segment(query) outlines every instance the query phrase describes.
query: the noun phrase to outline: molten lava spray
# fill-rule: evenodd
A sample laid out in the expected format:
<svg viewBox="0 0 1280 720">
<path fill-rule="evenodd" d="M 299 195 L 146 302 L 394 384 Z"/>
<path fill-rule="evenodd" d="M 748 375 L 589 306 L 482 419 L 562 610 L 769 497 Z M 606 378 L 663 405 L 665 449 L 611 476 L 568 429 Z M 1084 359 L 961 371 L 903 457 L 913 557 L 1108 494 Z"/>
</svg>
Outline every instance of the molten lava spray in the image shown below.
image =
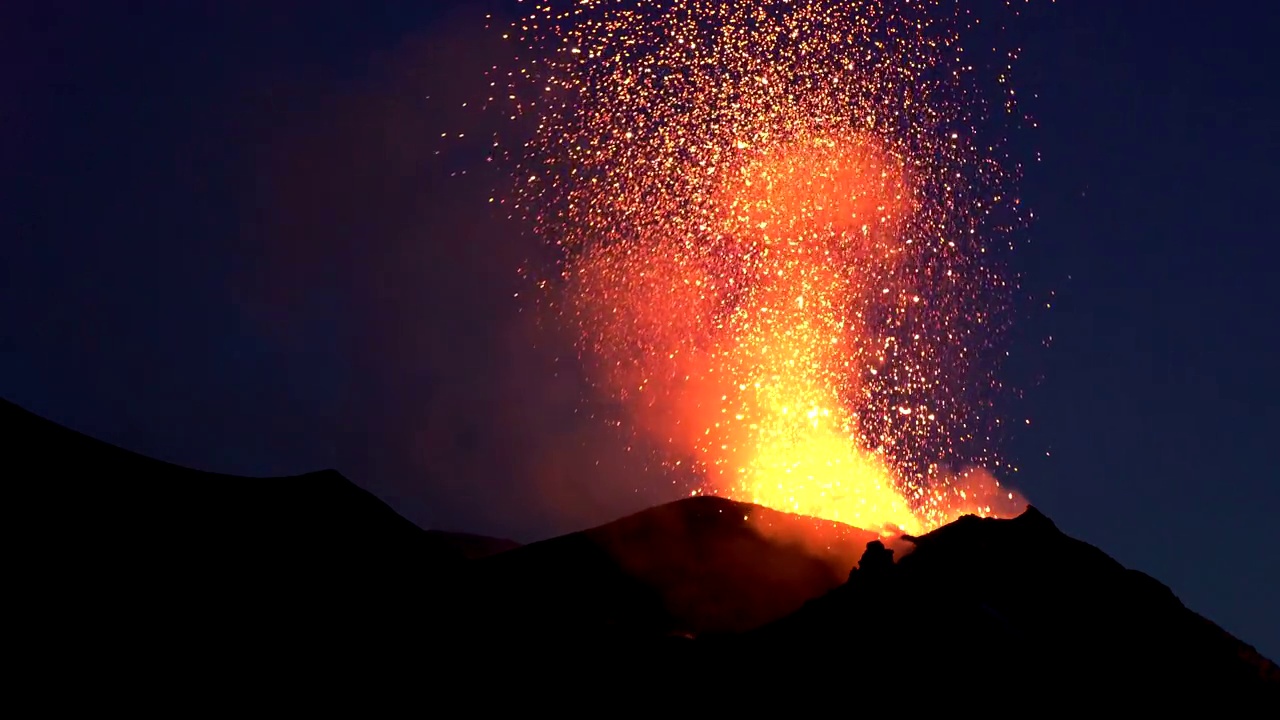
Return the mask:
<svg viewBox="0 0 1280 720">
<path fill-rule="evenodd" d="M 1016 513 L 1020 502 L 985 471 L 950 472 L 948 468 L 993 464 L 981 391 L 996 387 L 982 361 L 999 329 L 1002 291 L 1008 287 L 987 252 L 1016 212 L 996 142 L 978 138 L 986 106 L 977 99 L 958 31 L 963 14 L 928 0 L 899 3 L 853 0 L 579 0 L 541 3 L 506 32 L 530 50 L 526 66 L 505 78 L 517 113 L 537 118 L 536 136 L 519 154 L 518 192 L 502 200 L 527 215 L 562 252 L 557 276 L 540 280 L 548 304 L 570 328 L 599 388 L 625 404 L 630 422 L 666 446 L 666 463 L 694 463 L 706 480 L 705 492 L 870 529 L 921 532 L 965 513 Z"/>
</svg>

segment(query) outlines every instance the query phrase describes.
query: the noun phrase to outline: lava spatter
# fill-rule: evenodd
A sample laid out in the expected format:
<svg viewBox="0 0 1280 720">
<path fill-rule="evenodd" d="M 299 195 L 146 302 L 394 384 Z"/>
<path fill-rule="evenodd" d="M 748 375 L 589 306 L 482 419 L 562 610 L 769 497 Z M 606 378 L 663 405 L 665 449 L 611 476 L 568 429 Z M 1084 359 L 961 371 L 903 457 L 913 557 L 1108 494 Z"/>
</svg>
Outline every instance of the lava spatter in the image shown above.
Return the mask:
<svg viewBox="0 0 1280 720">
<path fill-rule="evenodd" d="M 533 140 L 507 155 L 517 163 L 517 190 L 509 199 L 562 254 L 558 275 L 543 282 L 546 303 L 574 333 L 598 389 L 626 404 L 632 424 L 664 445 L 666 462 L 694 462 L 707 492 L 867 528 L 919 532 L 968 512 L 999 515 L 1014 497 L 987 473 L 967 469 L 998 461 L 985 436 L 984 391 L 999 387 L 987 366 L 1009 284 L 988 252 L 1001 237 L 993 217 L 1017 212 L 1010 175 L 997 145 L 976 139 L 987 113 L 960 38 L 967 15 L 953 4 L 927 0 L 894 4 L 880 1 L 583 0 L 537 3 L 505 33 L 525 49 L 526 65 L 501 78 L 516 113 L 537 119 Z"/>
</svg>

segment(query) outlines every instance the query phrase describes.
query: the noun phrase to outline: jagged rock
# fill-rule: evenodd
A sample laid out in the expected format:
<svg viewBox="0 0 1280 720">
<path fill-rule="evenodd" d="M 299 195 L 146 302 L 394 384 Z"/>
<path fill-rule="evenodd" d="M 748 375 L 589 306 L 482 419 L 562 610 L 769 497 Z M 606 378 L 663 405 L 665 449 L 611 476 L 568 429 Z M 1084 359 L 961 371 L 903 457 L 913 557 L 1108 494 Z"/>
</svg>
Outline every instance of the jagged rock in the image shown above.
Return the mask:
<svg viewBox="0 0 1280 720">
<path fill-rule="evenodd" d="M 856 577 L 871 581 L 876 581 L 882 579 L 893 570 L 893 551 L 886 548 L 880 540 L 868 542 L 856 568 L 850 572 L 850 581 Z"/>
<path fill-rule="evenodd" d="M 899 663 L 976 681 L 983 679 L 1043 690 L 1120 688 L 1127 692 L 1151 692 L 1172 686 L 1244 692 L 1275 692 L 1280 686 L 1280 669 L 1243 643 L 1183 606 L 1168 588 L 1138 572 L 1125 568 L 1096 548 L 1066 536 L 1041 511 L 1031 508 L 1011 521 L 968 516 L 914 540 L 916 549 L 888 568 L 877 559 L 878 572 L 855 571 L 847 585 L 782 620 L 736 639 L 735 652 L 747 663 L 779 654 L 792 658 L 792 664 L 820 674 L 827 670 L 811 649 L 822 646 L 858 648 L 852 664 L 868 673 Z M 872 557 L 883 557 L 883 552 L 867 547 Z"/>
</svg>

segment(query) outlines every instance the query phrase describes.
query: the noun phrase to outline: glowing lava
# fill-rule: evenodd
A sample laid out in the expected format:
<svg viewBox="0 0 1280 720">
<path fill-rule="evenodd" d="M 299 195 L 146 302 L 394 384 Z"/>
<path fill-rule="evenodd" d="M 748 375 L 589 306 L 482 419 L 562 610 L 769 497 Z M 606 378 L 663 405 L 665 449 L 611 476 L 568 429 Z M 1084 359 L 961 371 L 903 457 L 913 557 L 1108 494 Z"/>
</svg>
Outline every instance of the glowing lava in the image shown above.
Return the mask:
<svg viewBox="0 0 1280 720">
<path fill-rule="evenodd" d="M 919 529 L 909 506 L 896 489 L 892 472 L 884 460 L 859 448 L 860 430 L 847 400 L 863 391 L 858 381 L 876 359 L 876 337 L 864 320 L 889 284 L 902 252 L 899 227 L 910 206 L 903 167 L 865 137 L 840 141 L 814 137 L 748 153 L 741 165 L 730 172 L 718 206 L 723 208 L 722 231 L 735 245 L 721 254 L 715 284 L 743 286 L 719 330 L 710 334 L 706 375 L 729 387 L 716 404 L 720 414 L 694 449 L 713 474 L 713 485 L 742 500 L 868 528 L 890 523 L 914 532 Z"/>
<path fill-rule="evenodd" d="M 897 12 L 876 1 L 775 2 L 582 0 L 539 4 L 511 33 L 542 54 L 509 80 L 511 98 L 539 119 L 538 133 L 522 154 L 519 191 L 511 201 L 564 250 L 559 276 L 544 283 L 548 302 L 577 333 L 581 351 L 601 389 L 624 403 L 634 425 L 667 445 L 666 463 L 694 462 L 708 481 L 704 491 L 865 528 L 920 532 L 964 513 L 999 514 L 1013 497 L 988 475 L 950 474 L 945 468 L 994 460 L 982 429 L 979 378 L 994 387 L 979 362 L 999 325 L 991 299 L 1008 285 L 985 260 L 992 212 L 1013 207 L 993 146 L 974 143 L 976 117 L 953 19 L 935 17 L 941 2 L 905 2 Z"/>
</svg>

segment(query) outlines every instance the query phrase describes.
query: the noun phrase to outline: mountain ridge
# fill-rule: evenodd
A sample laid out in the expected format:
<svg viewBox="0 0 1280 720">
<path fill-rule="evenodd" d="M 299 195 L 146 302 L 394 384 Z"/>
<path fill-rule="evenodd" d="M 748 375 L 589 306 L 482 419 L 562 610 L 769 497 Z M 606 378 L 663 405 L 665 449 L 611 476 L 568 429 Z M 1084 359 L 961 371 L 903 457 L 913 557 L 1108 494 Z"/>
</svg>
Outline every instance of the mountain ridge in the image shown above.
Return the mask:
<svg viewBox="0 0 1280 720">
<path fill-rule="evenodd" d="M 483 536 L 423 530 L 332 469 L 286 478 L 244 478 L 183 468 L 111 446 L 0 401 L 8 476 L 25 512 L 15 519 L 26 543 L 15 564 L 19 616 L 33 620 L 42 640 L 30 652 L 46 658 L 58 647 L 73 647 L 122 671 L 132 666 L 113 654 L 118 647 L 147 648 L 150 656 L 204 663 L 222 652 L 252 649 L 254 658 L 300 663 L 380 656 L 394 647 L 428 647 L 432 656 L 516 669 L 547 652 L 573 652 L 586 667 L 658 656 L 668 672 L 781 673 L 814 678 L 858 676 L 877 683 L 909 671 L 936 679 L 1000 679 L 1052 693 L 1089 685 L 1149 692 L 1172 685 L 1276 693 L 1280 670 L 1253 648 L 1183 605 L 1170 588 L 1062 531 L 1036 507 L 1009 521 L 967 516 L 919 537 L 884 538 L 867 531 L 714 497 L 684 498 L 587 529 L 525 545 Z"/>
</svg>

